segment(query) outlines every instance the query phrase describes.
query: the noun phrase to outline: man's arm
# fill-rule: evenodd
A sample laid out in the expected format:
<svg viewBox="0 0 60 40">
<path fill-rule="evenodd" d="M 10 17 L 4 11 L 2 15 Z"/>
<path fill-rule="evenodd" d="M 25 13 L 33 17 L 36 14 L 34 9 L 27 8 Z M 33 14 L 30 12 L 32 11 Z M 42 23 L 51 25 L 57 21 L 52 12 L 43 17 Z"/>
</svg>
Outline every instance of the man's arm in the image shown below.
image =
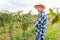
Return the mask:
<svg viewBox="0 0 60 40">
<path fill-rule="evenodd" d="M 39 17 L 35 22 L 35 27 L 38 27 L 42 22 L 41 21 L 42 17 Z"/>
</svg>

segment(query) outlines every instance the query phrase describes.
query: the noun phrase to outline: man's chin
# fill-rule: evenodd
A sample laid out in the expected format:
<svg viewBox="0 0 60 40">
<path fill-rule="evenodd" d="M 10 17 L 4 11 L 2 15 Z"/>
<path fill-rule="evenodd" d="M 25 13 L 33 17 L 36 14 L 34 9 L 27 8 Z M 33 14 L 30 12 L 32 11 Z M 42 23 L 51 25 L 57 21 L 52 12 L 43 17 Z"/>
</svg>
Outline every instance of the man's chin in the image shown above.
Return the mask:
<svg viewBox="0 0 60 40">
<path fill-rule="evenodd" d="M 43 11 L 38 11 L 40 13 Z"/>
</svg>

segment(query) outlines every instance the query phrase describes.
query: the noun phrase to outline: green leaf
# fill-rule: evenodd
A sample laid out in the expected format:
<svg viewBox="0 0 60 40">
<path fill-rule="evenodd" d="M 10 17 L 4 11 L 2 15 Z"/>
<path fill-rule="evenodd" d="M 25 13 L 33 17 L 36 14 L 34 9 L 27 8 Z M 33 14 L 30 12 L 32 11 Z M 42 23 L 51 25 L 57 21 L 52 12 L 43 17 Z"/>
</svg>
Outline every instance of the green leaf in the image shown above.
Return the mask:
<svg viewBox="0 0 60 40">
<path fill-rule="evenodd" d="M 53 16 L 57 14 L 50 8 L 49 7 L 50 15 L 54 15 Z"/>
<path fill-rule="evenodd" d="M 52 21 L 52 24 L 57 23 L 59 19 L 58 17 L 60 16 L 56 15 Z"/>
</svg>

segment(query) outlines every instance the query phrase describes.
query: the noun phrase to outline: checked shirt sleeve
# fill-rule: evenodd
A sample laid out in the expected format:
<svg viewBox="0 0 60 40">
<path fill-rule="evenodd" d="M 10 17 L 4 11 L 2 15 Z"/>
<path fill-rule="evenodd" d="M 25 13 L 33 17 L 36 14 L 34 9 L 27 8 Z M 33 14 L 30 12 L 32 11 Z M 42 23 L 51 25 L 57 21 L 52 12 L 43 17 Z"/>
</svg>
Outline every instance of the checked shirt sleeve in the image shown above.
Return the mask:
<svg viewBox="0 0 60 40">
<path fill-rule="evenodd" d="M 34 26 L 35 24 L 35 27 L 41 26 L 39 25 L 43 22 L 41 22 L 42 17 L 41 13 L 40 15 L 37 20 L 36 19 Z"/>
</svg>

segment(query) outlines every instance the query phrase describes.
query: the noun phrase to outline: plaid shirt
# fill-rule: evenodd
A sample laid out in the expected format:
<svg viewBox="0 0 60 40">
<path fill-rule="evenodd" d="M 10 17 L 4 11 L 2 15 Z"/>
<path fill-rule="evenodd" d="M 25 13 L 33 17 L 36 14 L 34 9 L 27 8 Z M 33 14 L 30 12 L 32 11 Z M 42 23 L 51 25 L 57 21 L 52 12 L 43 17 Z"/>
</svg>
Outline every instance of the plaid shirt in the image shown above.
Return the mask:
<svg viewBox="0 0 60 40">
<path fill-rule="evenodd" d="M 37 35 L 44 36 L 45 34 L 47 21 L 47 14 L 45 12 L 41 12 L 38 18 L 39 19 L 35 21 L 34 26 L 35 24 L 35 29 L 34 34 Z"/>
</svg>

